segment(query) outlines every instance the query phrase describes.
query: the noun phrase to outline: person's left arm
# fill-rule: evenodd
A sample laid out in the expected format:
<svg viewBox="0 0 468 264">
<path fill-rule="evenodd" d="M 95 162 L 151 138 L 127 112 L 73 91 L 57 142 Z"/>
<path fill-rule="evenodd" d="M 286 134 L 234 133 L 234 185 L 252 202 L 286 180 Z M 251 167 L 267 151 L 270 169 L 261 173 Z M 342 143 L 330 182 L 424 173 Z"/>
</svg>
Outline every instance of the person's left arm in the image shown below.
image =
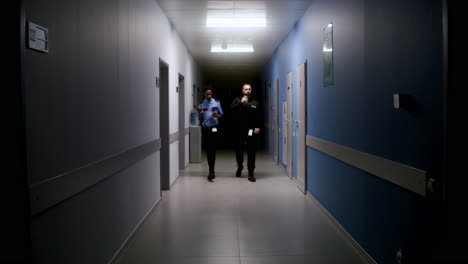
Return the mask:
<svg viewBox="0 0 468 264">
<path fill-rule="evenodd" d="M 256 108 L 255 111 L 255 125 L 254 132 L 255 134 L 259 134 L 261 130 L 263 124 L 262 121 L 262 115 L 260 103 L 256 100 L 251 103 L 254 104 Z"/>
</svg>

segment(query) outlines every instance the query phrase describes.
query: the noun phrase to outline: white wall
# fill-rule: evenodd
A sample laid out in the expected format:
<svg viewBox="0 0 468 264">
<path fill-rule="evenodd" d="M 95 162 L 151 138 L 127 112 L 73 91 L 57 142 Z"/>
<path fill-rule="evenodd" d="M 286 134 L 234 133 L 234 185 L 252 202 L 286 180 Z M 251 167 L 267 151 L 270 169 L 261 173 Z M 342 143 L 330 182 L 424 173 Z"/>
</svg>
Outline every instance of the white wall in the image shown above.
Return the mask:
<svg viewBox="0 0 468 264">
<path fill-rule="evenodd" d="M 176 133 L 179 129 L 178 117 L 179 119 L 179 93 L 176 92 L 176 88 L 179 84 L 179 73 L 183 75 L 185 79 L 185 127 L 189 128 L 189 116 L 192 105 L 191 90 L 193 84 L 201 85 L 201 76 L 198 71 L 198 65 L 193 59 L 190 53 L 186 48 L 185 45 L 176 31 L 169 21 L 166 18 L 165 21 L 160 21 L 162 26 L 158 28 L 161 36 L 165 36 L 168 41 L 160 41 L 160 50 L 159 54 L 161 58 L 169 64 L 169 106 L 170 111 L 169 126 L 169 134 Z M 178 156 L 179 151 L 178 147 L 175 147 L 176 142 L 173 142 L 170 146 L 170 180 L 171 184 L 175 181 L 179 174 L 179 160 Z M 163 12 L 159 9 L 157 13 L 163 15 Z M 184 131 L 179 131 L 179 133 L 184 133 Z M 188 158 L 186 158 L 186 162 L 188 162 Z M 186 145 L 189 143 L 186 140 Z"/>
<path fill-rule="evenodd" d="M 189 140 L 189 135 L 186 135 L 185 138 L 185 143 L 186 141 L 185 148 L 185 162 L 186 160 L 185 166 L 188 165 L 189 161 L 189 144 L 190 146 L 189 142 L 190 138 Z"/>
<path fill-rule="evenodd" d="M 175 141 L 174 143 L 170 144 L 169 148 L 170 150 L 169 157 L 170 155 L 170 184 L 172 185 L 175 181 L 179 175 L 179 141 Z"/>
<path fill-rule="evenodd" d="M 194 83 L 201 86 L 201 76 L 198 66 L 155 0 L 83 0 L 79 1 L 25 0 L 22 7 L 26 20 L 47 28 L 50 36 L 49 53 L 41 53 L 25 48 L 24 71 L 24 93 L 28 164 L 28 177 L 31 188 L 35 185 L 46 185 L 58 177 L 71 185 L 74 180 L 70 173 L 153 142 L 160 138 L 159 123 L 159 89 L 155 87 L 155 77 L 159 75 L 159 57 L 169 64 L 169 99 L 171 107 L 170 134 L 178 131 L 178 93 L 174 90 L 178 83 L 178 73 L 184 74 L 187 90 L 185 97 L 188 127 L 188 112 L 191 107 L 190 88 Z M 108 262 L 142 219 L 160 199 L 159 150 L 116 174 L 109 175 L 101 182 L 77 192 L 31 218 L 32 252 L 36 263 L 104 263 Z M 170 147 L 172 182 L 178 177 L 178 142 L 174 142 Z M 51 191 L 60 192 L 60 184 Z"/>
</svg>

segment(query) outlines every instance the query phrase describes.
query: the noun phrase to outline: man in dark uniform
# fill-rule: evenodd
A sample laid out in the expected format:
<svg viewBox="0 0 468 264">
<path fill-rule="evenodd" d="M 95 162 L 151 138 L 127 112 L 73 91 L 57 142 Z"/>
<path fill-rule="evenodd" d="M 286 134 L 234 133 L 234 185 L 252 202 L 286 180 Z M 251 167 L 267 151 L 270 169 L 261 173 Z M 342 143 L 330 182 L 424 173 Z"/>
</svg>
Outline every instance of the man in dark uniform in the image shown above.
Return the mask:
<svg viewBox="0 0 468 264">
<path fill-rule="evenodd" d="M 243 95 L 235 98 L 231 105 L 231 109 L 233 114 L 236 151 L 236 156 L 237 166 L 236 177 L 240 177 L 243 169 L 244 147 L 246 144 L 248 156 L 247 169 L 248 167 L 248 180 L 252 182 L 256 181 L 254 174 L 255 164 L 255 154 L 258 144 L 260 129 L 262 124 L 261 117 L 261 111 L 259 103 L 257 100 L 251 97 L 252 88 L 250 84 L 247 83 L 243 85 L 242 90 Z"/>
<path fill-rule="evenodd" d="M 202 130 L 202 138 L 204 147 L 206 151 L 209 168 L 208 180 L 212 181 L 215 177 L 214 167 L 215 163 L 216 150 L 218 138 L 218 132 L 217 127 L 219 123 L 219 118 L 221 118 L 223 114 L 222 108 L 219 100 L 215 100 L 212 96 L 212 92 L 211 88 L 207 88 L 203 90 L 205 99 L 201 102 L 197 108 L 199 114 L 199 118 L 201 122 Z"/>
</svg>

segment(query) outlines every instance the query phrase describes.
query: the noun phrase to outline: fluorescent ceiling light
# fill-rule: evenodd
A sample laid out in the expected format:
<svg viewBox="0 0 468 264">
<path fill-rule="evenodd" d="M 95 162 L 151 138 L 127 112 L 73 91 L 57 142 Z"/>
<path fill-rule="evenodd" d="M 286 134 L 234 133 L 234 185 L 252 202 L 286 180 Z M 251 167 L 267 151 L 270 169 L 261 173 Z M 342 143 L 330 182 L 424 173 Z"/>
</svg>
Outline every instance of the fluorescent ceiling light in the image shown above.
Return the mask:
<svg viewBox="0 0 468 264">
<path fill-rule="evenodd" d="M 265 10 L 244 10 L 224 9 L 219 9 L 215 10 L 208 10 L 207 13 L 207 18 L 266 18 Z"/>
<path fill-rule="evenodd" d="M 264 1 L 208 1 L 208 6 L 206 26 L 209 27 L 239 27 L 243 28 L 248 27 L 266 27 L 266 14 Z"/>
<path fill-rule="evenodd" d="M 223 47 L 223 43 L 213 43 L 211 47 L 211 52 L 239 53 L 240 52 L 254 52 L 254 49 L 252 44 L 238 44 L 232 43 L 234 44 L 229 43 Z"/>
<path fill-rule="evenodd" d="M 227 18 L 212 17 L 212 18 L 208 17 L 207 20 L 206 26 L 209 27 L 243 27 L 241 28 L 250 27 L 266 27 L 266 19 L 264 18 L 237 18 L 233 17 Z"/>
</svg>

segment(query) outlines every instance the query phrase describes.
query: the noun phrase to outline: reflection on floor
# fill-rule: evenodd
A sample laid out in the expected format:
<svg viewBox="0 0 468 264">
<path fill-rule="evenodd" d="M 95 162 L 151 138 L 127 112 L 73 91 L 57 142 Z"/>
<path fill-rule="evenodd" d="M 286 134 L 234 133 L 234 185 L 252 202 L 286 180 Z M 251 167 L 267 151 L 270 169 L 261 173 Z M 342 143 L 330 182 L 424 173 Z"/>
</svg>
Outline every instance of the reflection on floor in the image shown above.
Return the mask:
<svg viewBox="0 0 468 264">
<path fill-rule="evenodd" d="M 198 164 L 189 164 L 169 191 L 164 192 L 162 200 L 124 250 L 117 262 L 121 264 L 133 263 L 144 264 L 148 263 L 224 264 L 276 264 L 285 263 L 289 264 L 332 263 L 362 263 L 364 262 L 342 237 L 307 196 L 301 193 L 293 181 L 287 177 L 283 168 L 277 165 L 270 155 L 263 153 L 257 154 L 256 183 L 248 182 L 246 168 L 240 178 L 235 177 L 236 166 L 234 152 L 218 151 L 216 163 L 216 178 L 213 183 L 207 181 L 208 168 L 205 160 Z"/>
</svg>

